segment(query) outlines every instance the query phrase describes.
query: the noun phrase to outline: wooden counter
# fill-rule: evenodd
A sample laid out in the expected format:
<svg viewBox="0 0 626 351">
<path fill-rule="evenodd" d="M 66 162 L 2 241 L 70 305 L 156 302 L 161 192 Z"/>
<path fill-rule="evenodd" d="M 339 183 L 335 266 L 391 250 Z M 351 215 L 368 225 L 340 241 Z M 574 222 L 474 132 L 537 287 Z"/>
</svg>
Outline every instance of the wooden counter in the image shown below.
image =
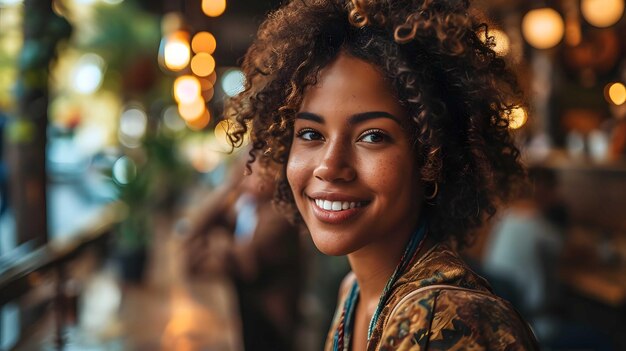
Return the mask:
<svg viewBox="0 0 626 351">
<path fill-rule="evenodd" d="M 597 301 L 616 308 L 622 308 L 626 306 L 626 267 L 615 268 L 587 267 L 578 266 L 563 268 L 560 275 L 562 282 L 581 294 Z"/>
</svg>

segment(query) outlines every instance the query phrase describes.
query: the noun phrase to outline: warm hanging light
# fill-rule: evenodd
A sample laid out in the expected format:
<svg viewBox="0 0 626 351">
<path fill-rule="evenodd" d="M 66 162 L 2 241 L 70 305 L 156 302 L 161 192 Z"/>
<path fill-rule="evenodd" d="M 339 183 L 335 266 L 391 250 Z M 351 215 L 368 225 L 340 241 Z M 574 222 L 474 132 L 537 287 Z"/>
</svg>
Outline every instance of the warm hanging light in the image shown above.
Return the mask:
<svg viewBox="0 0 626 351">
<path fill-rule="evenodd" d="M 201 87 L 201 90 L 204 91 L 211 89 L 213 89 L 213 81 L 212 83 L 210 79 L 211 75 L 208 77 L 203 77 L 198 79 L 200 83 Z"/>
<path fill-rule="evenodd" d="M 505 56 L 509 53 L 510 49 L 510 41 L 508 36 L 505 32 L 495 29 L 497 30 L 493 30 L 492 36 L 493 35 L 495 39 L 495 47 L 493 48 L 496 53 L 501 56 Z"/>
<path fill-rule="evenodd" d="M 214 94 L 214 88 L 210 87 L 212 88 L 205 90 L 202 91 L 202 96 L 204 99 L 204 100 L 208 102 L 209 101 L 213 98 Z"/>
<path fill-rule="evenodd" d="M 581 11 L 582 15 L 588 23 L 596 27 L 605 28 L 603 27 L 608 27 L 618 22 L 621 18 L 624 12 L 624 6 L 625 8 L 624 0 L 581 0 Z"/>
<path fill-rule="evenodd" d="M 197 99 L 189 103 L 180 103 L 178 106 L 178 111 L 181 117 L 187 122 L 192 122 L 202 117 L 206 111 L 205 101 L 202 97 L 198 97 Z"/>
<path fill-rule="evenodd" d="M 618 82 L 607 85 L 606 92 L 607 100 L 615 105 L 620 106 L 626 102 L 626 86 L 621 83 Z"/>
<path fill-rule="evenodd" d="M 195 53 L 205 52 L 203 53 L 213 54 L 216 48 L 216 39 L 211 33 L 207 32 L 199 32 L 194 35 L 191 43 L 192 49 Z"/>
<path fill-rule="evenodd" d="M 197 54 L 192 58 L 191 63 L 191 68 L 193 73 L 200 77 L 206 77 L 210 75 L 214 72 L 215 66 L 215 60 L 210 54 L 201 52 Z"/>
<path fill-rule="evenodd" d="M 516 107 L 512 109 L 511 109 L 508 114 L 509 124 L 509 128 L 512 129 L 518 129 L 522 127 L 526 122 L 528 118 L 528 117 L 527 113 L 525 109 L 521 107 Z"/>
<path fill-rule="evenodd" d="M 234 126 L 234 122 L 226 119 L 217 123 L 214 130 L 214 135 L 218 146 L 221 151 L 227 151 L 233 147 L 233 145 L 228 136 L 228 133 L 233 131 Z"/>
<path fill-rule="evenodd" d="M 564 21 L 558 12 L 550 8 L 542 8 L 529 11 L 524 17 L 522 21 L 522 33 L 524 37 L 530 45 L 538 49 L 547 49 L 555 46 L 562 40 L 564 33 Z"/>
<path fill-rule="evenodd" d="M 225 11 L 226 7 L 226 0 L 203 0 L 202 3 L 202 10 L 205 14 L 206 15 L 210 17 L 217 17 L 221 15 Z"/>
<path fill-rule="evenodd" d="M 495 45 L 492 49 L 500 56 L 505 56 L 509 53 L 510 49 L 510 42 L 509 38 L 507 34 L 501 30 L 497 29 L 489 29 L 487 33 L 483 31 L 479 32 L 479 37 L 481 41 L 486 42 L 487 40 L 487 36 L 492 37 Z"/>
<path fill-rule="evenodd" d="M 201 84 L 201 91 L 202 89 L 201 95 L 204 99 L 207 102 L 211 100 L 213 98 L 215 91 L 214 87 L 210 80 L 208 78 L 199 78 L 199 80 Z"/>
<path fill-rule="evenodd" d="M 178 31 L 171 34 L 167 37 L 164 49 L 164 62 L 166 67 L 171 70 L 176 71 L 184 69 L 189 63 L 191 55 L 187 32 L 182 31 Z"/>
<path fill-rule="evenodd" d="M 189 128 L 193 130 L 200 130 L 204 128 L 209 124 L 211 116 L 209 111 L 205 109 L 203 113 L 197 118 L 192 120 L 187 120 L 186 123 Z"/>
<path fill-rule="evenodd" d="M 215 70 L 212 74 L 205 78 L 207 79 L 211 86 L 215 85 L 217 78 L 217 74 L 216 76 Z"/>
<path fill-rule="evenodd" d="M 184 75 L 177 78 L 174 83 L 173 87 L 174 97 L 177 102 L 185 104 L 190 103 L 196 100 L 200 96 L 201 92 L 201 83 L 196 77 L 188 75 Z"/>
</svg>

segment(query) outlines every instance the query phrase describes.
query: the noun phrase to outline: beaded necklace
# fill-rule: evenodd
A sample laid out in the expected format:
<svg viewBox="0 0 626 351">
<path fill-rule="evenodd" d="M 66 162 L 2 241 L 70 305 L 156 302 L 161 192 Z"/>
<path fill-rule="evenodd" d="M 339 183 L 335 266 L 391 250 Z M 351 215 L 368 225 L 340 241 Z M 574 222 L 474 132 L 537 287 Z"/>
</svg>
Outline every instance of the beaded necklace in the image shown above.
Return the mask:
<svg viewBox="0 0 626 351">
<path fill-rule="evenodd" d="M 367 339 L 369 340 L 383 308 L 389 296 L 392 287 L 401 275 L 405 272 L 406 268 L 412 265 L 425 241 L 427 232 L 425 220 L 421 225 L 412 235 L 399 262 L 390 278 L 387 282 L 382 292 L 376 309 L 369 324 Z M 354 318 L 354 313 L 359 295 L 359 287 L 357 281 L 355 281 L 345 301 L 342 312 L 340 322 L 334 335 L 333 342 L 333 351 L 348 351 L 352 334 L 352 326 Z"/>
</svg>

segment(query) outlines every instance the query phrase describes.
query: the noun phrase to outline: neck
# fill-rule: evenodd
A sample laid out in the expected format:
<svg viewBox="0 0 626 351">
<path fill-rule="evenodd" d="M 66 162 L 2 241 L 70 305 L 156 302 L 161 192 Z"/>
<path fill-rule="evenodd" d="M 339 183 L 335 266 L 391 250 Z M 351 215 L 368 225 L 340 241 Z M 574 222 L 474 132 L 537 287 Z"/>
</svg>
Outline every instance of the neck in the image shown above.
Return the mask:
<svg viewBox="0 0 626 351">
<path fill-rule="evenodd" d="M 390 240 L 383 245 L 377 245 L 374 247 L 366 247 L 348 255 L 349 262 L 358 282 L 360 291 L 359 302 L 367 311 L 372 310 L 371 313 L 375 310 L 385 286 L 396 268 L 403 254 L 413 230 L 408 230 L 402 234 L 402 240 Z"/>
</svg>

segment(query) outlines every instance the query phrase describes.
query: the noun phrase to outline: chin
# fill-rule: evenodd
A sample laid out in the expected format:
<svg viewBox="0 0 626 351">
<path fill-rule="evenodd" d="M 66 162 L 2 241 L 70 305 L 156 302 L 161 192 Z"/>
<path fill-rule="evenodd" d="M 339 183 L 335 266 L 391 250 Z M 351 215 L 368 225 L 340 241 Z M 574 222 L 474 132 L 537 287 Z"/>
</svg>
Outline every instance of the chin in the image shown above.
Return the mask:
<svg viewBox="0 0 626 351">
<path fill-rule="evenodd" d="M 322 245 L 318 245 L 316 244 L 317 249 L 322 253 L 325 255 L 330 256 L 346 256 L 349 252 L 345 250 L 341 250 L 331 245 L 326 246 Z"/>
<path fill-rule="evenodd" d="M 328 233 L 317 233 L 310 230 L 311 235 L 313 242 L 318 250 L 322 253 L 329 256 L 344 256 L 350 254 L 353 250 L 345 244 L 332 239 L 335 239 L 336 234 Z"/>
</svg>

